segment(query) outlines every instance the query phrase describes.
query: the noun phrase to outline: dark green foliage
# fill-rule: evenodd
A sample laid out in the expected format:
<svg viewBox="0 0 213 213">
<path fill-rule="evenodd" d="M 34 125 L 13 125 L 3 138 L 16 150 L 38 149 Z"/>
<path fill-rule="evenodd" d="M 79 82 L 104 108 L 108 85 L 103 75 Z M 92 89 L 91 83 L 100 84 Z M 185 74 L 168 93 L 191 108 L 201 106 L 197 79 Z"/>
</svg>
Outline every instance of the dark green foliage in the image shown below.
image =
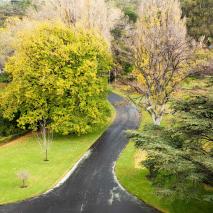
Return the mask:
<svg viewBox="0 0 213 213">
<path fill-rule="evenodd" d="M 10 78 L 8 74 L 4 73 L 1 73 L 0 76 L 0 83 L 6 83 L 10 82 Z"/>
<path fill-rule="evenodd" d="M 6 137 L 14 135 L 20 134 L 24 131 L 22 130 L 21 129 L 17 127 L 17 122 L 15 120 L 17 119 L 13 119 L 12 121 L 7 120 L 9 119 L 4 119 L 1 112 L 0 110 L 0 138 L 2 137 Z M 18 115 L 15 116 L 18 117 Z"/>
<path fill-rule="evenodd" d="M 128 62 L 124 62 L 123 65 L 123 69 L 124 73 L 126 73 L 127 74 L 132 72 L 134 68 L 133 64 L 132 64 Z"/>
<path fill-rule="evenodd" d="M 131 59 L 131 52 L 129 47 L 127 46 L 126 41 L 126 37 L 125 24 L 120 23 L 120 24 L 116 26 L 116 28 L 111 31 L 112 34 L 114 39 L 113 40 L 112 51 L 114 58 L 114 60 L 118 74 L 123 73 L 123 74 L 127 74 L 131 72 L 133 69 L 133 63 Z"/>
<path fill-rule="evenodd" d="M 148 155 L 147 159 L 142 163 L 149 171 L 149 177 L 153 182 L 156 187 L 158 193 L 163 196 L 168 196 L 171 198 L 190 199 L 192 198 L 209 200 L 213 197 L 211 193 L 202 193 L 203 183 L 213 185 L 213 148 L 212 144 L 213 140 L 213 100 L 212 96 L 196 96 L 186 99 L 187 100 L 176 101 L 173 105 L 175 112 L 174 119 L 171 120 L 171 127 L 161 127 L 150 125 L 145 126 L 143 133 L 136 133 L 132 136 L 136 142 L 136 146 L 141 148 L 147 151 Z"/>
<path fill-rule="evenodd" d="M 131 72 L 132 70 L 133 64 L 131 58 L 131 52 L 126 42 L 126 36 L 127 36 L 125 28 L 125 22 L 122 23 L 122 20 L 121 23 L 116 26 L 111 32 L 113 37 L 112 46 L 112 51 L 115 65 L 116 73 L 118 74 L 122 73 L 127 74 Z"/>
<path fill-rule="evenodd" d="M 184 134 L 186 138 L 192 138 L 189 140 L 197 140 L 204 139 L 213 142 L 213 122 L 212 124 L 213 118 L 213 100 L 212 96 L 208 97 L 209 96 L 197 96 L 190 98 L 187 100 L 181 100 L 174 103 L 173 106 L 174 110 L 178 111 L 179 112 L 183 112 L 183 115 L 181 115 L 181 121 L 178 122 L 178 130 Z"/>
<path fill-rule="evenodd" d="M 135 10 L 133 9 L 135 8 L 129 7 L 125 8 L 124 9 L 124 13 L 127 18 L 128 16 L 129 21 L 134 22 L 132 23 L 136 23 L 138 16 Z"/>
<path fill-rule="evenodd" d="M 21 129 L 17 127 L 17 123 L 14 121 L 12 122 L 2 118 L 1 116 L 0 118 L 0 137 L 5 137 L 13 135 L 19 134 L 24 131 L 22 130 Z"/>
<path fill-rule="evenodd" d="M 120 21 L 114 28 L 111 32 L 113 37 L 112 46 L 112 50 L 115 66 L 115 70 L 116 74 L 127 74 L 133 71 L 133 62 L 132 58 L 133 52 L 132 54 L 131 49 L 128 44 L 129 34 L 129 32 L 133 29 L 138 17 L 137 11 L 140 1 L 136 0 L 128 1 L 130 0 L 113 0 L 116 6 L 120 8 L 123 12 L 124 16 L 122 17 Z"/>
<path fill-rule="evenodd" d="M 130 73 L 133 69 L 133 63 L 132 56 L 133 54 L 130 47 L 129 48 L 127 39 L 128 35 L 126 28 L 127 25 L 129 25 L 131 29 L 133 23 L 134 22 L 129 19 L 126 23 L 126 19 L 124 18 L 111 32 L 113 37 L 112 46 L 112 50 L 115 66 L 116 71 L 117 69 L 117 74 L 126 74 Z"/>
<path fill-rule="evenodd" d="M 183 15 L 187 17 L 187 26 L 189 35 L 193 37 L 198 40 L 201 36 L 205 35 L 206 39 L 206 40 L 209 44 L 212 42 L 213 36 L 213 1 L 211 0 L 181 0 L 182 5 Z"/>
</svg>

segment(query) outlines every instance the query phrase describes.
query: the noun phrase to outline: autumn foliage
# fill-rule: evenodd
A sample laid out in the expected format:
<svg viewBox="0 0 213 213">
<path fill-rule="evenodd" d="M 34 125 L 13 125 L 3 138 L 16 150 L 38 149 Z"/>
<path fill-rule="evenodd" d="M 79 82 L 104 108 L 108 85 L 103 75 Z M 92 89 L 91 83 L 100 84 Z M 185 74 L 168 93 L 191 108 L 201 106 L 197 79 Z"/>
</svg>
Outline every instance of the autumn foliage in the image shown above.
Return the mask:
<svg viewBox="0 0 213 213">
<path fill-rule="evenodd" d="M 19 126 L 23 128 L 37 129 L 39 124 L 44 128 L 50 128 L 57 132 L 64 134 L 75 133 L 80 134 L 84 134 L 93 130 L 100 125 L 104 124 L 110 111 L 106 99 L 107 81 L 104 73 L 110 69 L 111 57 L 106 43 L 101 37 L 92 31 L 85 30 L 78 28 L 68 28 L 61 24 L 42 23 L 36 26 L 34 30 L 20 33 L 14 56 L 9 59 L 6 65 L 5 69 L 12 77 L 12 81 L 7 87 L 4 94 L 1 97 L 1 106 L 4 112 L 4 118 L 13 119 L 18 113 L 19 117 L 17 121 Z"/>
</svg>

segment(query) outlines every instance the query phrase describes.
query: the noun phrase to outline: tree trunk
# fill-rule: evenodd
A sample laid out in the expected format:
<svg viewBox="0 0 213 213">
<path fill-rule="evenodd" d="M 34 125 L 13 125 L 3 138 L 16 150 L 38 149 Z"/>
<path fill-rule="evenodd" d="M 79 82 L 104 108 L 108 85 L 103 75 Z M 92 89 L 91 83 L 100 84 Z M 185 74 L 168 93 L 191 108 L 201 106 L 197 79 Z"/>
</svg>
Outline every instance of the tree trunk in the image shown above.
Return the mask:
<svg viewBox="0 0 213 213">
<path fill-rule="evenodd" d="M 159 126 L 161 122 L 163 115 L 165 111 L 165 103 L 163 104 L 157 104 L 152 102 L 154 101 L 149 100 L 151 99 L 147 97 L 147 99 L 146 110 L 148 111 L 152 118 L 153 122 L 153 124 Z"/>
<path fill-rule="evenodd" d="M 22 181 L 21 189 L 22 188 L 26 188 L 27 186 L 24 178 Z"/>
<path fill-rule="evenodd" d="M 45 157 L 44 161 L 48 161 L 48 145 L 47 136 L 46 125 L 44 124 L 43 123 L 42 130 L 43 144 L 45 152 Z"/>
<path fill-rule="evenodd" d="M 164 112 L 165 107 L 164 105 L 156 107 L 151 107 L 151 103 L 148 108 L 146 108 L 150 115 L 151 115 L 154 125 L 158 125 L 159 126 L 161 122 Z"/>
<path fill-rule="evenodd" d="M 43 161 L 48 161 L 48 149 L 46 147 L 45 154 L 45 160 Z"/>
<path fill-rule="evenodd" d="M 159 126 L 161 122 L 162 118 L 162 115 L 160 115 L 152 114 L 153 124 L 154 122 L 154 124 Z"/>
</svg>

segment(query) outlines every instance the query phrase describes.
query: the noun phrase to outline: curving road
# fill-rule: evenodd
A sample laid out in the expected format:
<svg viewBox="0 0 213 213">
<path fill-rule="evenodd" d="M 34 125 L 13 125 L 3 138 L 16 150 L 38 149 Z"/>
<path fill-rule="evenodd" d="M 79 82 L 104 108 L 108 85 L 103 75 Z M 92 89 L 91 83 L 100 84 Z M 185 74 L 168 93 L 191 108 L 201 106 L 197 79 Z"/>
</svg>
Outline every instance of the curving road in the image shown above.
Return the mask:
<svg viewBox="0 0 213 213">
<path fill-rule="evenodd" d="M 123 98 L 115 94 L 110 94 L 109 97 L 110 102 L 115 106 L 117 113 L 115 121 L 98 140 L 89 151 L 90 155 L 80 163 L 69 178 L 60 186 L 41 196 L 18 203 L 0 206 L 0 213 L 81 213 L 79 212 L 88 213 L 153 213 L 158 211 L 139 201 L 120 187 L 114 175 L 114 164 L 122 150 L 124 148 L 128 141 L 124 133 L 125 130 L 130 129 L 136 129 L 139 123 L 139 116 L 136 108 L 132 105 L 124 102 Z"/>
</svg>

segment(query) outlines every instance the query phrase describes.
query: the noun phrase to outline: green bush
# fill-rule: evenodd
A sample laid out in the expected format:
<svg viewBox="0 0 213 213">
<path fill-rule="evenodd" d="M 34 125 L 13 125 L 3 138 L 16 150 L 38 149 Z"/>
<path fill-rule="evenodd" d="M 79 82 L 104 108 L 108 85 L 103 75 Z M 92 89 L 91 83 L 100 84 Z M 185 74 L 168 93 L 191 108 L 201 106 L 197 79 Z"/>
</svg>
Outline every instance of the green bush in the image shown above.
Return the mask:
<svg viewBox="0 0 213 213">
<path fill-rule="evenodd" d="M 6 119 L 4 119 L 1 115 L 0 118 L 0 137 L 6 137 L 14 135 L 20 134 L 24 131 L 22 130 L 21 129 L 17 127 L 17 123 L 14 121 L 10 121 Z"/>
<path fill-rule="evenodd" d="M 6 83 L 10 82 L 10 78 L 8 74 L 4 73 L 1 73 L 0 76 L 0 83 Z"/>
<path fill-rule="evenodd" d="M 136 22 L 138 18 L 138 15 L 134 9 L 135 8 L 129 7 L 125 8 L 124 11 L 125 16 L 126 16 L 130 19 L 128 20 L 134 22 L 132 23 L 136 23 Z"/>
</svg>

